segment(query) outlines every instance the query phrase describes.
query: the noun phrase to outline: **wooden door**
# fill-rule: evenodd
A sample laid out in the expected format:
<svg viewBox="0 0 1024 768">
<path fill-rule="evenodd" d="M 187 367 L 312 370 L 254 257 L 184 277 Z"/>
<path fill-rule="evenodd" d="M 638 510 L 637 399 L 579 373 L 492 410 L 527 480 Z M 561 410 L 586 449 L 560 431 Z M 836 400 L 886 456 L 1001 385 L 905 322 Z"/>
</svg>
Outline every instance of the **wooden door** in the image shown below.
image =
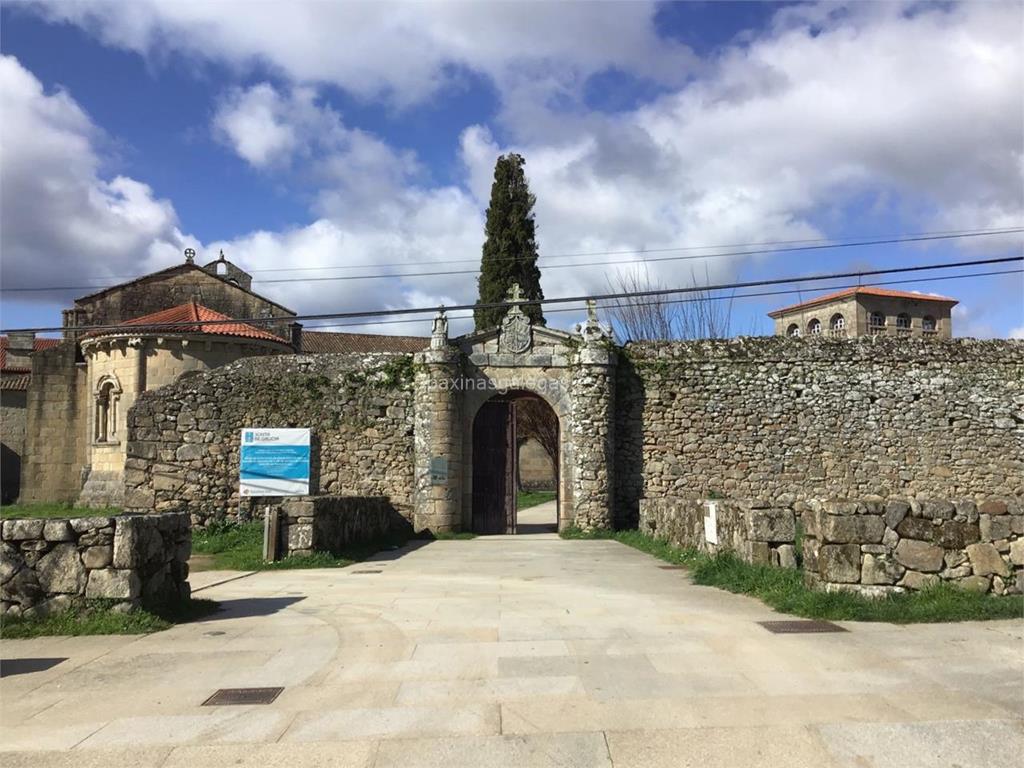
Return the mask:
<svg viewBox="0 0 1024 768">
<path fill-rule="evenodd" d="M 489 401 L 482 406 L 475 419 L 473 429 L 472 527 L 474 532 L 482 534 L 515 533 L 516 484 L 515 449 L 515 418 L 514 403 L 506 401 Z"/>
</svg>

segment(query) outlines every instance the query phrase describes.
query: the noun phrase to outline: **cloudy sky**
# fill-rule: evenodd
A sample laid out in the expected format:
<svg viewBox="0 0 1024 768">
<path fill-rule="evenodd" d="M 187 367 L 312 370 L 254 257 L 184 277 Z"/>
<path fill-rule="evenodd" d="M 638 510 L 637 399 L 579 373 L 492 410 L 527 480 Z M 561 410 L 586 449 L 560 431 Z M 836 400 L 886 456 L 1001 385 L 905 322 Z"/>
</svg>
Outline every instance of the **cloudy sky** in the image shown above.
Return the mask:
<svg viewBox="0 0 1024 768">
<path fill-rule="evenodd" d="M 1024 12 L 1017 2 L 793 4 L 741 3 L 495 3 L 381 4 L 81 0 L 77 2 L 6 2 L 0 14 L 0 269 L 3 327 L 60 324 L 60 308 L 88 290 L 178 263 L 186 246 L 212 261 L 219 249 L 255 276 L 254 288 L 303 313 L 462 303 L 474 300 L 484 216 L 495 157 L 511 149 L 523 153 L 535 195 L 544 290 L 549 297 L 606 291 L 615 274 L 647 259 L 652 280 L 675 286 L 697 281 L 751 280 L 1020 254 L 1024 241 L 1015 235 L 794 253 L 680 259 L 765 242 L 874 239 L 894 234 L 1017 227 L 1024 224 Z M 961 335 L 1024 336 L 1024 280 L 1015 275 L 894 285 L 957 297 L 956 331 Z M 792 294 L 734 301 L 734 330 L 770 333 L 766 311 L 799 299 Z M 378 332 L 424 332 L 422 325 L 376 326 Z M 550 314 L 551 323 L 566 326 L 578 315 Z M 12 291 L 24 287 L 67 288 L 53 291 Z M 383 280 L 351 277 L 398 273 Z"/>
</svg>

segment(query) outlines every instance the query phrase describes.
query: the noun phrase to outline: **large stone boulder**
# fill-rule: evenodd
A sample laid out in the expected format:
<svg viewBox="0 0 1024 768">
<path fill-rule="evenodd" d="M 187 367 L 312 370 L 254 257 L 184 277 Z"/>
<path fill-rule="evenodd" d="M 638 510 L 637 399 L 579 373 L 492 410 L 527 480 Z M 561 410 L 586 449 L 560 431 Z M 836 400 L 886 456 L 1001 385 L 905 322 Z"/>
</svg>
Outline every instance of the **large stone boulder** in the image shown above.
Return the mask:
<svg viewBox="0 0 1024 768">
<path fill-rule="evenodd" d="M 1007 578 L 1010 574 L 1010 569 L 994 545 L 987 543 L 978 543 L 967 546 L 967 554 L 975 575 L 979 576 L 996 575 Z"/>
<path fill-rule="evenodd" d="M 907 569 L 925 572 L 938 572 L 943 567 L 943 549 L 923 541 L 918 541 L 910 539 L 902 539 L 897 546 L 895 552 L 895 559 Z"/>
<path fill-rule="evenodd" d="M 97 598 L 131 600 L 137 598 L 141 593 L 141 583 L 137 573 L 129 570 L 103 569 L 90 572 L 85 594 L 88 599 Z"/>
<path fill-rule="evenodd" d="M 820 529 L 820 536 L 825 543 L 851 543 L 874 544 L 881 542 L 885 531 L 885 525 L 881 516 L 875 515 L 858 515 L 850 516 L 824 515 L 821 520 Z"/>
<path fill-rule="evenodd" d="M 73 544 L 59 544 L 40 559 L 36 566 L 40 587 L 47 593 L 79 594 L 85 586 L 87 575 L 86 569 L 78 553 L 77 547 Z"/>
<path fill-rule="evenodd" d="M 756 541 L 773 542 L 791 542 L 795 540 L 795 517 L 792 509 L 751 509 L 746 512 L 749 538 Z"/>
<path fill-rule="evenodd" d="M 818 556 L 818 571 L 822 579 L 827 582 L 844 583 L 855 583 L 859 581 L 861 575 L 860 546 L 856 544 L 844 544 L 840 545 L 821 545 Z"/>
<path fill-rule="evenodd" d="M 868 585 L 891 585 L 896 583 L 905 572 L 905 568 L 886 555 L 869 553 L 864 555 L 861 573 L 861 583 Z"/>
</svg>

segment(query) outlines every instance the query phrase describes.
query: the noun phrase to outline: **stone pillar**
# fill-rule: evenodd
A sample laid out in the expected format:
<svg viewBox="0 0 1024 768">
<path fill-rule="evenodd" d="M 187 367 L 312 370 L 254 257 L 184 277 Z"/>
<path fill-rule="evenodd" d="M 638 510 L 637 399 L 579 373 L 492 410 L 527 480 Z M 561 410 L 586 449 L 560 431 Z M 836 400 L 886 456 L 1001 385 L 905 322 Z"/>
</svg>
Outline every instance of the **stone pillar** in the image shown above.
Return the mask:
<svg viewBox="0 0 1024 768">
<path fill-rule="evenodd" d="M 614 480 L 614 425 L 616 356 L 609 338 L 587 339 L 578 351 L 570 386 L 570 438 L 573 448 L 573 496 L 575 525 L 584 529 L 613 528 Z"/>
<path fill-rule="evenodd" d="M 461 373 L 460 352 L 444 344 L 416 354 L 415 397 L 415 450 L 414 526 L 417 531 L 450 532 L 460 530 L 462 522 L 461 505 L 462 446 L 461 441 L 459 392 L 456 385 Z"/>
</svg>

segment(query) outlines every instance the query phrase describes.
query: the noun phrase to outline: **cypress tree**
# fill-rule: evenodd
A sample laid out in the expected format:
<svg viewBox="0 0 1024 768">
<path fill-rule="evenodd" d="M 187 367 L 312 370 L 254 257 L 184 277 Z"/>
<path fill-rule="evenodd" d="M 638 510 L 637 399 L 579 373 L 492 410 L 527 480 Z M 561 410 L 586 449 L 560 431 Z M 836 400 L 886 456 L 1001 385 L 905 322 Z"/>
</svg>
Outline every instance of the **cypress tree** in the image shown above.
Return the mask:
<svg viewBox="0 0 1024 768">
<path fill-rule="evenodd" d="M 499 157 L 496 163 L 490 202 L 487 213 L 480 275 L 478 279 L 479 295 L 477 305 L 504 301 L 514 282 L 521 286 L 523 299 L 543 299 L 543 293 L 540 284 L 540 271 L 536 263 L 538 256 L 535 238 L 535 225 L 533 209 L 536 197 L 530 193 L 524 170 L 525 160 L 521 155 L 513 153 Z M 498 326 L 508 310 L 503 307 L 475 309 L 474 315 L 476 330 Z M 526 304 L 521 307 L 534 323 L 543 325 L 545 322 L 540 304 Z"/>
</svg>

